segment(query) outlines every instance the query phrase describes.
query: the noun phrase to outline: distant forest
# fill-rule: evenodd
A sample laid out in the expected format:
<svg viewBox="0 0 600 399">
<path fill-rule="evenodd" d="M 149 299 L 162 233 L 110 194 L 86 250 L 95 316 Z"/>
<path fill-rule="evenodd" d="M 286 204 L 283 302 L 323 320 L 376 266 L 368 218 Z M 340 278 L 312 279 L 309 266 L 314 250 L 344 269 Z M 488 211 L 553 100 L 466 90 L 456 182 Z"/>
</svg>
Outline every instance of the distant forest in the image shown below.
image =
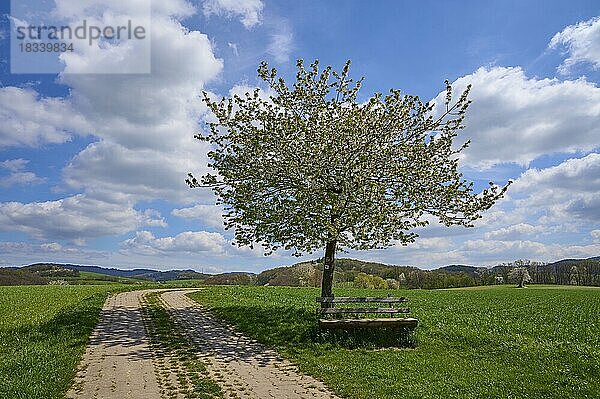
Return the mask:
<svg viewBox="0 0 600 399">
<path fill-rule="evenodd" d="M 402 288 L 415 289 L 436 289 L 512 283 L 510 276 L 511 270 L 520 267 L 526 268 L 531 278 L 530 284 L 550 284 L 600 286 L 600 257 L 585 259 L 567 259 L 552 263 L 545 263 L 523 260 L 501 264 L 491 268 L 462 265 L 451 265 L 432 270 L 424 270 L 410 266 L 397 266 L 351 259 L 336 259 L 336 269 L 334 277 L 334 286 L 338 288 L 363 288 L 386 289 Z M 102 282 L 109 282 L 130 284 L 135 283 L 192 280 L 198 283 L 220 285 L 301 286 L 310 287 L 320 287 L 323 265 L 320 259 L 288 266 L 270 269 L 257 274 L 244 272 L 215 274 L 211 275 L 189 270 L 158 271 L 150 269 L 123 270 L 116 268 L 47 263 L 36 264 L 18 268 L 0 268 L 0 285 L 50 284 L 55 283 L 82 284 L 96 284 Z"/>
<path fill-rule="evenodd" d="M 518 267 L 526 267 L 532 280 L 529 284 L 551 284 L 600 286 L 600 257 L 585 259 L 569 259 L 547 264 L 528 260 L 518 260 L 514 262 L 502 264 L 491 268 L 460 265 L 452 265 L 433 270 L 424 270 L 409 266 L 395 266 L 349 259 L 340 259 L 336 261 L 336 270 L 334 283 L 337 287 L 382 288 L 436 289 L 512 283 L 509 277 L 510 271 Z M 273 269 L 262 272 L 256 277 L 256 285 L 320 286 L 320 282 L 322 266 L 321 259 L 315 261 L 300 263 L 293 266 Z"/>
</svg>

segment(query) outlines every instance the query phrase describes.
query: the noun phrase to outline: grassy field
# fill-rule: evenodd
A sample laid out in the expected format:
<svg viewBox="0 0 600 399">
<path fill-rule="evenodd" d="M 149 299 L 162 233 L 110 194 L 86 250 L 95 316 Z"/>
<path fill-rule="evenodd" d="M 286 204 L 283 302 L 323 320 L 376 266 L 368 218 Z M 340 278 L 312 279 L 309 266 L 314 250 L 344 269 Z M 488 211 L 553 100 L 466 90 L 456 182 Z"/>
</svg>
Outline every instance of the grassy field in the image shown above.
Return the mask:
<svg viewBox="0 0 600 399">
<path fill-rule="evenodd" d="M 275 348 L 298 364 L 302 370 L 322 379 L 337 392 L 350 398 L 600 398 L 600 289 L 579 287 L 531 287 L 523 290 L 506 286 L 469 289 L 396 291 L 338 290 L 337 296 L 392 295 L 409 297 L 413 316 L 421 321 L 413 336 L 414 348 L 393 348 L 374 350 L 366 348 L 350 349 L 326 342 L 315 327 L 315 298 L 319 293 L 316 289 L 269 287 L 220 287 L 212 286 L 191 295 L 194 299 L 213 308 L 220 316 L 236 325 L 244 332 Z"/>
<path fill-rule="evenodd" d="M 96 323 L 99 312 L 109 291 L 122 290 L 123 286 L 106 286 L 28 286 L 0 287 L 0 377 L 0 398 L 7 399 L 17 398 L 40 399 L 62 398 L 71 383 L 76 365 L 80 359 L 89 335 Z"/>
<path fill-rule="evenodd" d="M 145 295 L 142 309 L 146 322 L 154 355 L 156 356 L 157 378 L 160 386 L 172 393 L 179 392 L 171 396 L 204 399 L 222 398 L 223 394 L 219 385 L 210 379 L 205 365 L 197 356 L 197 350 L 186 335 L 185 331 L 180 330 L 159 299 L 159 293 L 154 292 Z M 175 374 L 179 383 L 178 389 L 173 388 L 169 379 L 170 374 Z"/>
</svg>

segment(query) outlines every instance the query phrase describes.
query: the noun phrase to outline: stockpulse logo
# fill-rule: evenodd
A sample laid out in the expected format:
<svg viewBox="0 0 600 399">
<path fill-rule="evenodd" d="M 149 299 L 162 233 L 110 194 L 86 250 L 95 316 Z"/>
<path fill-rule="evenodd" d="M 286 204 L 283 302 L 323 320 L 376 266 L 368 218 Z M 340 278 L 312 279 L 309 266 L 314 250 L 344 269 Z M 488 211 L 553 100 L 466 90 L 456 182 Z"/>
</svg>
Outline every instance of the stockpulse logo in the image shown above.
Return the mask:
<svg viewBox="0 0 600 399">
<path fill-rule="evenodd" d="M 11 73 L 43 73 L 124 74 L 145 74 L 151 72 L 151 34 L 150 30 L 151 12 L 151 0 L 140 0 L 114 8 L 100 0 L 87 0 L 76 5 L 73 10 L 56 9 L 54 2 L 42 0 L 12 0 L 11 5 Z"/>
<path fill-rule="evenodd" d="M 48 26 L 22 25 L 16 26 L 16 36 L 17 40 L 22 40 L 41 41 L 47 44 L 46 40 L 51 41 L 61 41 L 66 45 L 66 41 L 75 39 L 86 40 L 90 46 L 102 38 L 108 40 L 143 40 L 147 38 L 146 27 L 138 25 L 134 27 L 131 20 L 127 21 L 127 25 L 117 26 L 114 27 L 109 25 L 101 27 L 89 23 L 85 18 L 79 26 Z M 71 51 L 73 51 L 71 42 Z"/>
</svg>

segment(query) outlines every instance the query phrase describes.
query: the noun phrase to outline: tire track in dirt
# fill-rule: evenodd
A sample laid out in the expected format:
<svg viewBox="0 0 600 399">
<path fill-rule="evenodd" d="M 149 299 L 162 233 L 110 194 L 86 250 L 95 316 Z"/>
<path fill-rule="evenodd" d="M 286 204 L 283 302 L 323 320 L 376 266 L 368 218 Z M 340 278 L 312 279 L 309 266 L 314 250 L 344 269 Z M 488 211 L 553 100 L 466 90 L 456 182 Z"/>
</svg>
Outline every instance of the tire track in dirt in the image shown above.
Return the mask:
<svg viewBox="0 0 600 399">
<path fill-rule="evenodd" d="M 140 308 L 140 300 L 147 291 L 132 291 L 114 295 L 108 298 L 101 311 L 99 322 L 93 332 L 80 365 L 73 385 L 67 393 L 67 398 L 89 399 L 93 398 L 104 399 L 160 399 L 159 389 L 153 364 L 153 355 L 145 329 Z"/>
<path fill-rule="evenodd" d="M 332 398 L 337 399 L 322 382 L 301 373 L 295 365 L 279 356 L 276 352 L 245 336 L 216 318 L 212 314 L 185 295 L 196 290 L 164 292 L 161 296 L 163 302 L 182 330 L 186 331 L 197 349 L 209 372 L 210 377 L 221 386 L 226 398 L 266 399 L 271 398 Z"/>
<path fill-rule="evenodd" d="M 209 377 L 220 385 L 225 398 L 263 399 L 336 398 L 320 381 L 299 372 L 296 366 L 281 357 L 275 352 L 236 331 L 185 295 L 193 290 L 149 290 L 120 293 L 108 298 L 101 311 L 99 322 L 92 333 L 73 384 L 66 397 L 72 399 L 141 399 L 184 398 L 188 396 L 182 386 L 178 371 L 182 366 L 176 357 L 151 343 L 143 317 L 142 307 L 144 296 L 151 292 L 161 291 L 160 300 L 173 319 L 179 331 L 187 336 L 197 356 L 206 366 Z"/>
</svg>

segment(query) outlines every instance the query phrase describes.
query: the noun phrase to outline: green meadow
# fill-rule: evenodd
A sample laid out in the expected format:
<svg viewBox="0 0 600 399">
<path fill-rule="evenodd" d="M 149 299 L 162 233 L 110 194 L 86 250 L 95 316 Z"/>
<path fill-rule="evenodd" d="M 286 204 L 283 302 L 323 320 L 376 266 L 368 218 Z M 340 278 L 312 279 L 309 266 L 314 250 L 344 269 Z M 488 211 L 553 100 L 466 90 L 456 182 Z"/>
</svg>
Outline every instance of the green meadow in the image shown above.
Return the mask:
<svg viewBox="0 0 600 399">
<path fill-rule="evenodd" d="M 99 312 L 109 292 L 120 288 L 113 286 L 93 286 L 24 286 L 0 287 L 0 377 L 0 398 L 47 399 L 64 397 L 64 393 L 70 386 L 75 373 L 75 368 L 81 357 L 91 331 L 97 322 Z"/>
<path fill-rule="evenodd" d="M 245 333 L 274 348 L 297 364 L 304 372 L 317 376 L 343 397 L 354 398 L 600 398 L 600 292 L 598 288 L 556 286 L 531 286 L 525 289 L 502 286 L 444 290 L 335 290 L 337 296 L 406 296 L 410 298 L 411 315 L 419 319 L 419 325 L 405 345 L 398 347 L 380 347 L 366 339 L 352 341 L 352 334 L 341 337 L 316 329 L 317 289 L 282 287 L 206 286 L 191 296 Z M 110 293 L 133 287 L 120 285 L 84 285 L 80 286 L 38 286 L 0 287 L 0 398 L 62 398 L 72 381 L 76 367 L 105 298 Z"/>
<path fill-rule="evenodd" d="M 393 291 L 337 290 L 336 296 L 379 296 L 388 294 L 409 297 L 412 315 L 421 321 L 410 339 L 411 344 L 402 348 L 374 348 L 364 344 L 355 346 L 339 341 L 316 329 L 315 298 L 319 293 L 317 289 L 273 287 L 233 287 L 211 286 L 190 295 L 193 299 L 213 309 L 218 315 L 249 335 L 274 348 L 297 363 L 302 370 L 323 380 L 338 393 L 350 398 L 600 398 L 600 288 L 553 286 L 532 286 L 523 290 L 507 286 L 479 287 L 470 289 Z"/>
</svg>

